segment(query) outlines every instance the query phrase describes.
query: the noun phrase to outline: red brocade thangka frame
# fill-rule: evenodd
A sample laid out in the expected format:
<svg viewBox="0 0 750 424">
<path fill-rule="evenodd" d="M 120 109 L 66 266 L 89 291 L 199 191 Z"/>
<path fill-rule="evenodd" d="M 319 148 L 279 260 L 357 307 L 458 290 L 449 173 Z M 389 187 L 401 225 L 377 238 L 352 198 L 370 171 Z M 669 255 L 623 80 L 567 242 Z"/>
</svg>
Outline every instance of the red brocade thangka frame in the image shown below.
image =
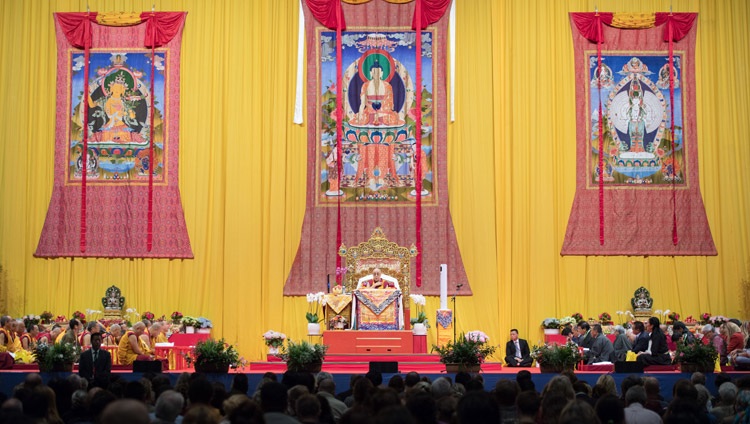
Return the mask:
<svg viewBox="0 0 750 424">
<path fill-rule="evenodd" d="M 78 256 L 87 257 L 144 257 L 193 258 L 185 223 L 178 184 L 179 106 L 179 73 L 181 38 L 186 12 L 146 12 L 141 14 L 55 13 L 57 44 L 57 109 L 56 120 L 54 186 L 49 208 L 35 256 L 44 257 Z"/>
<path fill-rule="evenodd" d="M 419 254 L 412 262 L 413 288 L 416 293 L 439 295 L 440 264 L 448 264 L 449 291 L 454 293 L 456 285 L 468 286 L 450 215 L 447 188 L 447 126 L 446 71 L 448 7 L 451 0 L 382 1 L 376 0 L 356 5 L 347 0 L 304 0 L 302 6 L 305 14 L 308 70 L 307 95 L 308 161 L 306 210 L 300 245 L 284 290 L 285 295 L 300 295 L 326 289 L 327 280 L 332 286 L 340 276 L 339 245 L 354 246 L 368 239 L 376 227 L 380 227 L 390 240 L 402 246 L 416 245 Z M 472 291 L 464 289 L 459 294 L 470 295 Z M 414 31 L 419 20 L 422 31 Z"/>
<path fill-rule="evenodd" d="M 713 241 L 699 187 L 695 95 L 695 67 L 696 13 L 619 14 L 607 13 L 571 13 L 576 75 L 577 158 L 576 175 L 576 192 L 561 253 L 565 255 L 717 255 Z"/>
</svg>

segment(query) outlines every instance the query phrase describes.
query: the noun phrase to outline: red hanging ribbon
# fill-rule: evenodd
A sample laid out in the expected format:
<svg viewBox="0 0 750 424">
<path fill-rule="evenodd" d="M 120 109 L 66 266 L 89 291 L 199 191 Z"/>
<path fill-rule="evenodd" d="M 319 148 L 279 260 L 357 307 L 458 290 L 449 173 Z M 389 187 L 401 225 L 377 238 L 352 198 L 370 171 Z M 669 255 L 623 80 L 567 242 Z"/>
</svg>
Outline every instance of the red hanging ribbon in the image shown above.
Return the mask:
<svg viewBox="0 0 750 424">
<path fill-rule="evenodd" d="M 679 240 L 677 231 L 676 210 L 676 179 L 677 173 L 676 164 L 677 166 L 675 147 L 675 134 L 674 111 L 674 74 L 673 51 L 673 38 L 674 33 L 672 16 L 671 14 L 667 24 L 668 26 L 669 48 L 669 86 L 670 94 L 671 142 L 671 146 L 673 165 L 672 194 L 673 220 L 672 234 L 673 240 L 673 245 L 677 245 Z"/>
<path fill-rule="evenodd" d="M 339 191 L 341 187 L 342 167 L 342 147 L 343 133 L 342 129 L 343 111 L 342 69 L 342 12 L 340 4 L 336 4 L 336 70 L 337 74 L 336 81 L 336 148 L 337 159 L 336 161 L 338 185 Z M 341 209 L 341 196 L 337 196 L 337 218 L 336 241 L 336 250 L 341 246 L 342 240 Z M 337 270 L 341 268 L 342 259 L 340 255 L 336 254 L 336 266 Z M 340 284 L 344 274 L 337 272 L 336 277 L 337 283 Z"/>
<path fill-rule="evenodd" d="M 91 26 L 88 13 L 86 19 L 83 24 L 84 36 L 84 74 L 83 117 L 83 141 L 82 164 L 81 197 L 81 216 L 80 249 L 81 253 L 85 253 L 86 249 L 87 221 L 86 216 L 87 194 L 87 179 L 88 157 L 88 103 L 89 93 L 88 89 L 89 79 L 89 66 L 91 42 Z"/>
<path fill-rule="evenodd" d="M 602 44 L 602 22 L 601 17 L 597 12 L 596 16 L 597 36 L 597 67 L 598 73 L 597 77 L 598 97 L 598 117 L 599 123 L 598 128 L 599 170 L 599 233 L 600 245 L 604 245 L 604 166 L 603 155 L 604 157 L 603 128 L 604 124 L 603 119 L 601 93 L 602 59 L 602 54 L 601 50 Z"/>
<path fill-rule="evenodd" d="M 152 55 L 151 60 L 150 89 L 150 129 L 149 152 L 149 163 L 148 174 L 149 172 L 148 197 L 147 226 L 147 251 L 151 253 L 153 245 L 153 177 L 155 168 L 154 157 L 154 124 L 155 106 L 154 102 L 155 68 L 155 55 L 156 23 L 153 11 L 150 16 L 152 21 L 150 26 L 151 32 L 151 51 Z"/>
<path fill-rule="evenodd" d="M 416 286 L 421 288 L 422 280 L 422 240 L 421 235 L 422 215 L 421 211 L 422 207 L 422 161 L 421 156 L 422 148 L 421 137 L 422 139 L 421 129 L 422 121 L 421 102 L 422 98 L 421 94 L 422 88 L 422 44 L 421 40 L 422 22 L 422 0 L 416 0 L 415 21 L 416 19 L 416 46 L 415 50 L 416 58 L 416 114 L 415 135 L 416 141 L 415 164 L 416 218 L 416 242 L 417 254 L 415 263 L 416 269 Z"/>
</svg>

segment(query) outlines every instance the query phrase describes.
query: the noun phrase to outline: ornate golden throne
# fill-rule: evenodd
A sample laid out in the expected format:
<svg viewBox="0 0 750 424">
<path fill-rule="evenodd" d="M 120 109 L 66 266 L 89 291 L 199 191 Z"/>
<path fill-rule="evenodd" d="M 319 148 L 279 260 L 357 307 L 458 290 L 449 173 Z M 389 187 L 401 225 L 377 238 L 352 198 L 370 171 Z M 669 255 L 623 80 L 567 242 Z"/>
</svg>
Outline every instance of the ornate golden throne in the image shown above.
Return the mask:
<svg viewBox="0 0 750 424">
<path fill-rule="evenodd" d="M 389 241 L 385 236 L 381 227 L 376 227 L 369 240 L 360 243 L 356 246 L 348 247 L 342 244 L 339 249 L 339 254 L 345 261 L 346 274 L 343 283 L 346 293 L 353 293 L 358 287 L 360 281 L 371 274 L 375 268 L 380 268 L 383 274 L 395 278 L 401 291 L 401 298 L 406 299 L 405 322 L 408 322 L 408 297 L 410 293 L 410 271 L 411 259 L 417 255 L 417 251 L 414 245 L 408 248 Z"/>
</svg>

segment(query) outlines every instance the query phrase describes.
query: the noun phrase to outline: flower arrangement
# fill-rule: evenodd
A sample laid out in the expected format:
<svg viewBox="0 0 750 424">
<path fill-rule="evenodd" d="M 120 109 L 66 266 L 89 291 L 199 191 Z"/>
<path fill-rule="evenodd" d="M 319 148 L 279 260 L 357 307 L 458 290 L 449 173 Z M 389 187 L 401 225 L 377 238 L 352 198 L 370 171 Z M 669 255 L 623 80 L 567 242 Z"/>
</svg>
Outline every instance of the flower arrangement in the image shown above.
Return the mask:
<svg viewBox="0 0 750 424">
<path fill-rule="evenodd" d="M 672 324 L 680 319 L 680 315 L 676 312 L 665 313 L 666 317 L 667 315 L 667 320 L 666 324 Z"/>
<path fill-rule="evenodd" d="M 694 319 L 692 315 L 690 315 L 683 320 L 684 323 L 690 325 L 698 323 L 699 322 L 695 319 Z"/>
<path fill-rule="evenodd" d="M 212 322 L 208 319 L 204 317 L 199 317 L 197 318 L 197 322 L 196 326 L 199 328 L 206 329 L 214 328 Z"/>
<path fill-rule="evenodd" d="M 716 328 L 720 327 L 724 323 L 728 322 L 728 318 L 724 316 L 718 315 L 717 316 L 713 316 L 709 318 L 711 324 Z"/>
<path fill-rule="evenodd" d="M 172 318 L 173 323 L 178 324 L 180 323 L 184 316 L 181 312 L 177 311 L 174 311 L 170 316 L 171 320 Z"/>
<path fill-rule="evenodd" d="M 83 312 L 77 311 L 75 311 L 72 315 L 72 319 L 76 319 L 81 322 L 81 324 L 85 325 L 87 321 L 86 320 L 86 316 Z"/>
<path fill-rule="evenodd" d="M 425 297 L 423 295 L 415 294 L 410 294 L 410 298 L 414 303 L 416 307 L 415 310 L 417 313 L 416 317 L 412 317 L 409 322 L 413 325 L 419 323 L 424 324 L 426 328 L 430 328 L 428 318 L 425 313 L 424 308 L 426 301 Z"/>
<path fill-rule="evenodd" d="M 701 314 L 700 319 L 700 323 L 705 325 L 711 323 L 711 314 L 707 312 L 705 312 Z"/>
<path fill-rule="evenodd" d="M 216 340 L 212 338 L 199 341 L 190 352 L 183 354 L 188 365 L 194 364 L 196 371 L 212 372 L 223 371 L 231 366 L 237 367 L 240 361 L 239 354 L 233 345 L 226 343 L 224 339 Z"/>
<path fill-rule="evenodd" d="M 492 355 L 495 351 L 497 347 L 486 344 L 488 337 L 480 331 L 473 331 L 473 335 L 463 334 L 454 342 L 450 341 L 442 347 L 433 345 L 431 350 L 440 356 L 440 362 L 447 364 L 460 364 L 466 367 L 480 366 L 488 356 Z M 478 341 L 484 337 L 485 342 Z"/>
<path fill-rule="evenodd" d="M 562 329 L 568 326 L 572 326 L 573 327 L 577 325 L 577 321 L 572 316 L 568 316 L 566 317 L 560 318 L 559 323 L 559 328 Z"/>
<path fill-rule="evenodd" d="M 556 318 L 547 318 L 542 321 L 541 326 L 546 329 L 559 329 L 560 327 L 560 321 Z"/>
<path fill-rule="evenodd" d="M 311 344 L 306 341 L 296 342 L 290 339 L 286 346 L 281 346 L 281 353 L 277 355 L 287 364 L 287 369 L 294 372 L 305 371 L 313 371 L 316 369 L 319 371 L 329 346 L 318 344 Z"/>
<path fill-rule="evenodd" d="M 318 293 L 309 293 L 306 295 L 308 304 L 308 311 L 306 314 L 306 319 L 308 323 L 318 323 L 322 321 L 319 317 L 320 306 L 323 301 L 324 293 L 319 291 Z"/>
<path fill-rule="evenodd" d="M 613 323 L 611 315 L 607 312 L 602 312 L 598 317 L 600 324 L 605 325 L 612 325 Z"/>
<path fill-rule="evenodd" d="M 71 370 L 73 364 L 80 354 L 79 347 L 75 344 L 62 343 L 58 344 L 53 344 L 39 343 L 33 351 L 39 365 L 40 371 L 45 372 L 57 369 L 62 370 L 64 369 Z"/>
<path fill-rule="evenodd" d="M 616 311 L 616 315 L 618 315 L 621 325 L 626 325 L 630 319 L 634 319 L 634 317 L 633 313 L 629 310 L 624 310 L 626 311 Z"/>
<path fill-rule="evenodd" d="M 540 346 L 533 346 L 530 357 L 534 358 L 541 367 L 556 371 L 561 371 L 567 369 L 573 369 L 583 358 L 576 344 L 570 342 L 563 345 L 553 343 Z"/>
<path fill-rule="evenodd" d="M 345 267 L 337 267 L 335 272 L 336 280 L 337 284 L 340 285 L 343 280 L 345 275 L 347 272 L 347 268 Z"/>
<path fill-rule="evenodd" d="M 38 315 L 28 314 L 22 318 L 24 323 L 24 326 L 28 328 L 29 325 L 37 325 L 40 323 L 41 317 Z"/>
<path fill-rule="evenodd" d="M 146 320 L 153 321 L 155 317 L 155 316 L 152 312 L 148 311 L 147 311 L 140 315 L 142 320 Z"/>
<path fill-rule="evenodd" d="M 47 311 L 45 311 L 41 314 L 40 315 L 40 319 L 42 324 L 47 324 L 51 323 L 52 319 L 54 316 L 51 312 Z"/>
<path fill-rule="evenodd" d="M 68 321 L 68 319 L 63 315 L 59 315 L 55 318 L 55 322 L 58 323 L 63 323 Z"/>
<path fill-rule="evenodd" d="M 194 317 L 188 316 L 183 316 L 181 323 L 186 327 L 196 327 L 198 324 L 198 319 Z"/>
<path fill-rule="evenodd" d="M 474 330 L 467 333 L 466 332 L 465 338 L 470 341 L 473 341 L 479 343 L 485 343 L 489 341 L 489 337 L 483 332 L 479 330 Z"/>
<path fill-rule="evenodd" d="M 582 314 L 578 312 L 571 314 L 571 316 L 576 322 L 576 323 L 580 322 L 584 320 L 584 318 Z"/>
<path fill-rule="evenodd" d="M 695 364 L 707 370 L 713 370 L 716 361 L 719 355 L 712 342 L 705 345 L 698 340 L 696 340 L 692 343 L 678 343 L 674 359 L 675 362 L 682 364 L 686 363 Z"/>
<path fill-rule="evenodd" d="M 282 346 L 287 337 L 284 333 L 277 332 L 272 330 L 270 330 L 263 334 L 264 342 L 268 347 L 278 348 Z"/>
</svg>

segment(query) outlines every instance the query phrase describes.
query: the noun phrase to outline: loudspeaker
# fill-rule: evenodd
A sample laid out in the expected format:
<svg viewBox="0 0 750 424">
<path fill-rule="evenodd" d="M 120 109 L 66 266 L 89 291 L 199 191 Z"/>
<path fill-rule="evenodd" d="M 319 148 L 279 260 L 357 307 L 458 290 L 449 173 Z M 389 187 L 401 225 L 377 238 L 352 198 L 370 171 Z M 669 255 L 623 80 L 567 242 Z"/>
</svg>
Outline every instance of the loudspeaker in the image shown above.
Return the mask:
<svg viewBox="0 0 750 424">
<path fill-rule="evenodd" d="M 645 367 L 641 363 L 634 361 L 618 361 L 614 363 L 614 369 L 615 373 L 643 373 Z"/>
<path fill-rule="evenodd" d="M 369 371 L 374 372 L 372 371 L 383 373 L 399 373 L 398 366 L 398 362 L 394 361 L 387 362 L 371 361 L 369 363 Z"/>
<path fill-rule="evenodd" d="M 133 372 L 148 373 L 148 372 L 155 373 L 162 373 L 162 361 L 145 361 L 135 360 L 133 363 Z"/>
</svg>

